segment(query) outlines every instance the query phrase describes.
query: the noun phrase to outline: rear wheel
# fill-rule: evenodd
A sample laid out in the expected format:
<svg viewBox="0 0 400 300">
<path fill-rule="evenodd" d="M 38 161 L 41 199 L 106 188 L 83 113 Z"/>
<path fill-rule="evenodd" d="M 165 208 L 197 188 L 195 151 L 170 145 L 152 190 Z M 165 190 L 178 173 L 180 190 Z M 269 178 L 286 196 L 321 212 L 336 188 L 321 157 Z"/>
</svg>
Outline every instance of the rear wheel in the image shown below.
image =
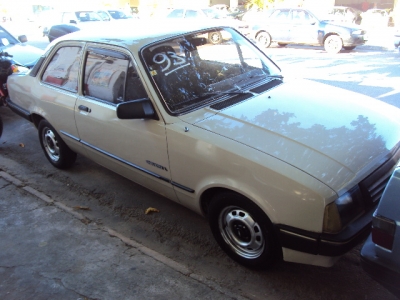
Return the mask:
<svg viewBox="0 0 400 300">
<path fill-rule="evenodd" d="M 336 54 L 340 52 L 343 46 L 343 44 L 342 40 L 339 36 L 335 35 L 330 35 L 325 39 L 324 46 L 325 50 L 329 53 Z"/>
<path fill-rule="evenodd" d="M 272 224 L 266 215 L 259 207 L 249 200 L 241 195 L 231 192 L 224 192 L 214 196 L 209 207 L 209 223 L 213 234 L 220 247 L 233 259 L 244 266 L 255 269 L 266 269 L 279 258 L 278 252 L 277 239 L 274 233 Z"/>
<path fill-rule="evenodd" d="M 264 47 L 268 48 L 271 44 L 272 41 L 271 38 L 270 34 L 266 32 L 259 32 L 261 33 L 257 34 L 256 39 L 257 43 Z"/>
<path fill-rule="evenodd" d="M 209 32 L 209 36 L 208 38 L 210 43 L 215 44 L 220 44 L 222 41 L 222 34 L 218 31 L 210 33 Z"/>
<path fill-rule="evenodd" d="M 357 47 L 355 46 L 350 46 L 346 47 L 342 47 L 346 50 L 353 50 Z"/>
<path fill-rule="evenodd" d="M 60 169 L 66 169 L 72 166 L 76 159 L 76 153 L 71 150 L 60 137 L 56 130 L 52 127 L 48 121 L 43 120 L 39 123 L 38 130 L 39 138 L 41 146 L 44 152 L 46 157 L 52 165 Z"/>
</svg>

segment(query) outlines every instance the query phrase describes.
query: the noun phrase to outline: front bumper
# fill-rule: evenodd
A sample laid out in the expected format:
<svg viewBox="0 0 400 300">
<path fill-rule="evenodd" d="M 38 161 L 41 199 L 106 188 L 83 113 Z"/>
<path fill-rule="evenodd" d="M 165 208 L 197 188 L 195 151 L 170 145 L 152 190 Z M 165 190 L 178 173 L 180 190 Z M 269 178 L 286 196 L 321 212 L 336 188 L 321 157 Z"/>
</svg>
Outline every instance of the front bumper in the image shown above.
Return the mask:
<svg viewBox="0 0 400 300">
<path fill-rule="evenodd" d="M 391 263 L 384 260 L 377 255 L 375 250 L 376 246 L 372 241 L 371 235 L 369 236 L 363 247 L 361 251 L 361 265 L 365 272 L 372 278 L 378 282 L 386 288 L 395 295 L 400 298 L 400 270 Z"/>
<path fill-rule="evenodd" d="M 282 247 L 310 254 L 334 257 L 343 255 L 356 246 L 362 243 L 368 236 L 371 230 L 372 217 L 375 207 L 355 221 L 351 223 L 343 230 L 337 234 L 328 234 L 311 232 L 285 225 L 275 225 L 275 228 L 280 240 Z"/>
<path fill-rule="evenodd" d="M 362 35 L 352 35 L 346 38 L 342 38 L 343 44 L 343 46 L 353 46 L 364 45 L 368 40 L 368 38 L 366 34 Z"/>
</svg>

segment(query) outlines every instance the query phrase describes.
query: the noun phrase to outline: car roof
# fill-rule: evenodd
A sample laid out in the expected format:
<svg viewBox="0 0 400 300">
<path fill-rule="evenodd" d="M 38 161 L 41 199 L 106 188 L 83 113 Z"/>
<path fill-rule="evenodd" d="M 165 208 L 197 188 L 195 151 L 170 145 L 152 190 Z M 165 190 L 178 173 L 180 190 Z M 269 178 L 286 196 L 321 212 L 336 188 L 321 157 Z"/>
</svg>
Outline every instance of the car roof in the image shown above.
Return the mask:
<svg viewBox="0 0 400 300">
<path fill-rule="evenodd" d="M 165 20 L 152 23 L 147 20 L 144 21 L 138 20 L 135 23 L 138 29 L 127 30 L 126 25 L 124 24 L 117 24 L 113 23 L 111 27 L 108 22 L 103 22 L 106 24 L 99 24 L 95 28 L 95 30 L 85 29 L 65 35 L 55 40 L 55 43 L 64 40 L 85 41 L 111 44 L 128 47 L 135 47 L 139 49 L 151 43 L 189 33 L 190 32 L 200 31 L 212 28 L 221 27 L 230 27 L 223 25 L 223 21 L 215 20 L 208 21 L 206 25 L 199 24 L 198 20 L 196 21 L 188 20 L 183 21 L 180 19 L 178 20 Z M 49 47 L 53 44 L 52 42 Z"/>
</svg>

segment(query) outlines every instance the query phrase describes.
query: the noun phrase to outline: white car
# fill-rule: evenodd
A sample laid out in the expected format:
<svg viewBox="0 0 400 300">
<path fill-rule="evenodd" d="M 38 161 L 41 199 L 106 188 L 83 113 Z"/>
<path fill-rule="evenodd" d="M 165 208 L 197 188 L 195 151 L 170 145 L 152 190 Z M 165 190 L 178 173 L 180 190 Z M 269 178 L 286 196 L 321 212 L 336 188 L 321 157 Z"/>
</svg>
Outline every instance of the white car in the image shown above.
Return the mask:
<svg viewBox="0 0 400 300">
<path fill-rule="evenodd" d="M 97 10 L 96 13 L 101 17 L 103 21 L 124 21 L 138 19 L 138 18 L 137 14 L 131 15 L 133 14 L 127 14 L 121 9 L 103 9 L 101 10 Z"/>
<path fill-rule="evenodd" d="M 360 94 L 305 80 L 286 81 L 277 65 L 234 28 L 215 25 L 211 21 L 206 25 L 191 23 L 163 23 L 141 26 L 141 30 L 106 30 L 89 33 L 80 31 L 63 36 L 49 45 L 45 54 L 30 72 L 15 73 L 8 78 L 9 106 L 13 111 L 27 119 L 37 128 L 40 143 L 49 162 L 57 168 L 64 169 L 72 166 L 78 153 L 208 218 L 211 229 L 221 248 L 236 261 L 250 268 L 266 268 L 278 260 L 330 267 L 342 255 L 364 240 L 369 235 L 372 216 L 386 183 L 400 158 L 400 109 Z M 230 38 L 218 44 L 211 43 L 204 36 L 216 31 Z"/>
</svg>

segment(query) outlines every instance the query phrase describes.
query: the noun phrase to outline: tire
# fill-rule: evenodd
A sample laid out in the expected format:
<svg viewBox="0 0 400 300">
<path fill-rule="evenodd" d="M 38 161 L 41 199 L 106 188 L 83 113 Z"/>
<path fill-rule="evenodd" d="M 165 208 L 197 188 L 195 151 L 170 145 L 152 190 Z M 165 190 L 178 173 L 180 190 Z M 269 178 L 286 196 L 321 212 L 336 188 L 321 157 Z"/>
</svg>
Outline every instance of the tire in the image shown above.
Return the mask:
<svg viewBox="0 0 400 300">
<path fill-rule="evenodd" d="M 327 37 L 324 42 L 324 47 L 327 53 L 336 54 L 340 52 L 343 46 L 343 43 L 341 38 L 337 35 L 331 35 Z"/>
<path fill-rule="evenodd" d="M 357 47 L 355 46 L 350 46 L 346 47 L 342 47 L 346 50 L 353 50 Z"/>
<path fill-rule="evenodd" d="M 272 41 L 271 38 L 270 34 L 266 32 L 261 32 L 257 34 L 256 39 L 257 43 L 262 46 L 266 48 L 270 47 Z"/>
<path fill-rule="evenodd" d="M 208 40 L 209 38 L 209 42 L 216 45 L 216 44 L 220 44 L 222 41 L 222 34 L 218 31 L 210 33 L 209 32 Z"/>
<path fill-rule="evenodd" d="M 219 246 L 234 260 L 248 268 L 255 269 L 267 269 L 273 263 L 281 258 L 281 249 L 278 245 L 272 224 L 266 215 L 259 207 L 249 200 L 241 195 L 229 191 L 218 194 L 214 196 L 210 204 L 208 217 L 211 230 Z"/>
<path fill-rule="evenodd" d="M 76 159 L 77 154 L 70 149 L 61 138 L 55 129 L 51 126 L 49 122 L 45 120 L 41 120 L 38 127 L 39 140 L 46 157 L 53 166 L 60 169 L 66 169 L 71 167 L 74 163 Z"/>
<path fill-rule="evenodd" d="M 278 46 L 281 47 L 285 47 L 289 44 L 283 43 L 278 43 Z"/>
</svg>

